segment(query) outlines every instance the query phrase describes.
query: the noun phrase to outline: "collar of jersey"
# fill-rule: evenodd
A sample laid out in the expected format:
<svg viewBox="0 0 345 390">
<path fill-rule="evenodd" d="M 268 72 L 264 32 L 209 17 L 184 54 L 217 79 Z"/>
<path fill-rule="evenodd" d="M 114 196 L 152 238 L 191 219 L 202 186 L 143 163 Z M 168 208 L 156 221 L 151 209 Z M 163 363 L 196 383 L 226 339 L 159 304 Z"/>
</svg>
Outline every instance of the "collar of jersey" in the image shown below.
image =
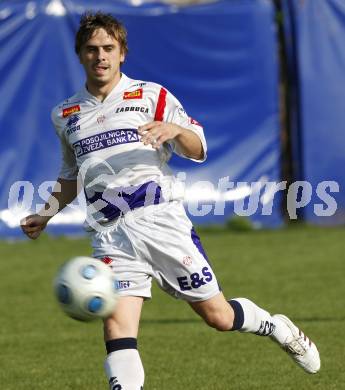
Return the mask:
<svg viewBox="0 0 345 390">
<path fill-rule="evenodd" d="M 119 82 L 112 90 L 102 102 L 93 95 L 87 90 L 86 85 L 84 87 L 81 92 L 82 96 L 87 100 L 94 102 L 92 103 L 100 104 L 112 99 L 112 97 L 121 91 L 125 90 L 129 83 L 130 83 L 130 79 L 123 73 L 121 73 L 121 78 Z"/>
</svg>

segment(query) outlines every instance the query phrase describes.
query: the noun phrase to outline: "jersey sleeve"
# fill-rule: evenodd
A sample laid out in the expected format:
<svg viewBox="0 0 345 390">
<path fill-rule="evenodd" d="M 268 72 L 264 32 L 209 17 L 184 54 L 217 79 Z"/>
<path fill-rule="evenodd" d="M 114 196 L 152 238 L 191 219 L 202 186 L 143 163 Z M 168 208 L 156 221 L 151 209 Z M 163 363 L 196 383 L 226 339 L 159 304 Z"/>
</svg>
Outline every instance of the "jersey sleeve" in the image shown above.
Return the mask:
<svg viewBox="0 0 345 390">
<path fill-rule="evenodd" d="M 76 180 L 78 176 L 78 169 L 75 155 L 73 150 L 68 143 L 64 134 L 63 129 L 59 123 L 59 118 L 55 108 L 53 110 L 51 116 L 52 121 L 54 125 L 57 135 L 60 141 L 60 145 L 62 158 L 62 162 L 60 170 L 58 177 L 63 179 L 70 180 Z"/>
<path fill-rule="evenodd" d="M 176 124 L 193 132 L 198 136 L 202 144 L 203 152 L 203 159 L 199 160 L 192 159 L 184 155 L 179 145 L 177 141 L 171 140 L 168 142 L 173 152 L 182 157 L 190 159 L 197 162 L 202 162 L 206 160 L 207 156 L 207 146 L 202 125 L 188 115 L 181 104 L 175 96 L 165 89 L 161 87 L 158 99 L 155 115 L 155 120 L 160 120 L 162 121 Z"/>
</svg>

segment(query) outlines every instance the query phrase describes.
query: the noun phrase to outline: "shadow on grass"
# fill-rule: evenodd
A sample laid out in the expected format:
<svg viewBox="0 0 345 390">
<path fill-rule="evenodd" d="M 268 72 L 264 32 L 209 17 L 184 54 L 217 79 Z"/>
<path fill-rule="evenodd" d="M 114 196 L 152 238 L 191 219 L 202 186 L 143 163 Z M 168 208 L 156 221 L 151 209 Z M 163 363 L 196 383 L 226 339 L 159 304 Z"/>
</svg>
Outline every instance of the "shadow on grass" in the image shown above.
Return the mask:
<svg viewBox="0 0 345 390">
<path fill-rule="evenodd" d="M 181 324 L 196 323 L 200 323 L 203 321 L 202 320 L 197 318 L 193 319 L 175 319 L 171 318 L 173 319 L 143 319 L 140 321 L 142 325 L 143 324 Z"/>
<path fill-rule="evenodd" d="M 183 319 L 172 318 L 168 319 L 161 319 L 155 318 L 153 319 L 143 319 L 141 320 L 141 324 L 168 324 L 166 325 L 173 324 L 185 324 L 202 323 L 202 319 L 197 318 Z M 311 318 L 303 317 L 295 317 L 291 319 L 296 323 L 301 322 L 345 322 L 345 318 L 343 317 L 309 317 Z"/>
<path fill-rule="evenodd" d="M 303 317 L 297 317 L 292 319 L 294 320 L 292 321 L 301 322 L 345 322 L 345 317 L 309 317 L 311 318 Z"/>
</svg>

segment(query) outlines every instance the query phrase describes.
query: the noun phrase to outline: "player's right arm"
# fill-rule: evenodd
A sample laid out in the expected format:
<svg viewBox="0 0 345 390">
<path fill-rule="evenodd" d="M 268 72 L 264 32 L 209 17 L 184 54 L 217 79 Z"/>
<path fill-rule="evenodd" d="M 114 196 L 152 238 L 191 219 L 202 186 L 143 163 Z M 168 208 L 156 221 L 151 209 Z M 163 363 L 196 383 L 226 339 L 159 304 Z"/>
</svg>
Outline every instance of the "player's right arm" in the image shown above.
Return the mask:
<svg viewBox="0 0 345 390">
<path fill-rule="evenodd" d="M 63 105 L 57 105 L 52 112 L 52 120 L 58 137 L 60 141 L 62 154 L 62 164 L 57 181 L 49 198 L 43 208 L 37 213 L 28 216 L 21 221 L 21 226 L 23 231 L 29 238 L 34 239 L 38 238 L 41 233 L 45 228 L 50 219 L 66 206 L 74 200 L 78 194 L 80 190 L 78 186 L 78 170 L 74 153 L 66 138 L 63 119 Z"/>
<path fill-rule="evenodd" d="M 37 214 L 33 214 L 26 217 L 21 221 L 21 227 L 24 233 L 31 239 L 37 239 L 46 226 L 50 219 L 75 199 L 79 192 L 78 184 L 78 180 L 68 180 L 60 178 L 59 177 L 52 193 L 42 209 Z"/>
</svg>

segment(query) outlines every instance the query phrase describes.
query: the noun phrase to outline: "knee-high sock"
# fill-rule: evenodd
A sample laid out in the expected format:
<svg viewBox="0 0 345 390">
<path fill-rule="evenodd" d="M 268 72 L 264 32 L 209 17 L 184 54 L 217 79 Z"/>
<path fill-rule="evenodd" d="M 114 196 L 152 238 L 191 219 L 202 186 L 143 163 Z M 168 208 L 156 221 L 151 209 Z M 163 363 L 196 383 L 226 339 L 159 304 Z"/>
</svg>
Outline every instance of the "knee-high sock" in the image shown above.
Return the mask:
<svg viewBox="0 0 345 390">
<path fill-rule="evenodd" d="M 238 330 L 241 332 L 248 332 L 263 336 L 272 336 L 278 343 L 283 344 L 291 334 L 291 333 L 287 326 L 279 320 L 271 316 L 269 312 L 261 308 L 251 301 L 245 298 L 234 298 L 228 302 L 233 309 L 235 314 L 234 324 L 232 330 Z"/>
<path fill-rule="evenodd" d="M 117 339 L 106 342 L 106 346 L 108 354 L 104 365 L 109 384 L 110 390 L 139 390 L 143 389 L 144 381 L 144 370 L 137 347 L 137 340 L 134 338 L 120 338 L 122 339 Z"/>
</svg>

